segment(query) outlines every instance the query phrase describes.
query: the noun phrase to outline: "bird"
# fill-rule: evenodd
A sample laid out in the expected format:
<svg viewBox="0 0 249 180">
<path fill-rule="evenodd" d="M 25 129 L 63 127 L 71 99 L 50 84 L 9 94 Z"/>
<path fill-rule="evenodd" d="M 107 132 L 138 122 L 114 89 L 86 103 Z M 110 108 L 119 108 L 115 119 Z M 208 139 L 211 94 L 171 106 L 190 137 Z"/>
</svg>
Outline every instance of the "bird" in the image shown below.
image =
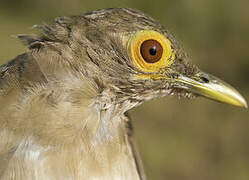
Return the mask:
<svg viewBox="0 0 249 180">
<path fill-rule="evenodd" d="M 0 66 L 0 163 L 0 179 L 9 180 L 53 180 L 57 179 L 90 180 L 145 180 L 146 178 L 142 162 L 136 147 L 134 132 L 128 111 L 148 100 L 168 96 L 177 96 L 187 98 L 203 97 L 224 103 L 247 108 L 247 103 L 240 93 L 231 86 L 218 78 L 202 71 L 194 64 L 182 46 L 168 30 L 153 18 L 138 10 L 127 8 L 108 8 L 72 16 L 59 17 L 46 24 L 33 26 L 39 31 L 33 34 L 16 36 L 30 49 L 28 51 Z"/>
</svg>

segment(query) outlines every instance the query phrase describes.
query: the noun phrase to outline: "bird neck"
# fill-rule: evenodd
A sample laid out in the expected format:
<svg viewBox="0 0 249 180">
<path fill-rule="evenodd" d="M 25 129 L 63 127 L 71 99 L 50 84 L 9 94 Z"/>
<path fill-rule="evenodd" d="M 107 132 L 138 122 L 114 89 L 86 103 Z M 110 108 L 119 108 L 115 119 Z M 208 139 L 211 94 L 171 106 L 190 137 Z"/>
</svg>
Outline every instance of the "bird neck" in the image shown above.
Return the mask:
<svg viewBox="0 0 249 180">
<path fill-rule="evenodd" d="M 100 91 L 91 79 L 84 76 L 77 76 L 68 66 L 64 65 L 60 62 L 46 66 L 41 62 L 48 61 L 47 56 L 38 57 L 34 57 L 30 55 L 25 55 L 17 58 L 26 58 L 27 63 L 23 67 L 21 76 L 14 73 L 7 73 L 1 83 L 5 82 L 3 94 L 8 94 L 8 96 L 1 96 L 0 101 L 4 105 L 0 110 L 0 119 L 1 123 L 0 130 L 0 136 L 6 138 L 2 138 L 1 143 L 5 149 L 2 153 L 6 158 L 11 157 L 5 179 L 9 179 L 8 175 L 12 174 L 12 170 L 17 169 L 30 173 L 34 179 L 37 175 L 42 179 L 51 179 L 51 177 L 57 177 L 54 179 L 64 179 L 65 176 L 69 179 L 89 179 L 97 176 L 106 179 L 138 179 L 136 167 L 128 139 L 126 124 L 127 119 L 124 115 L 124 112 L 136 105 L 128 100 L 122 101 L 115 100 L 115 94 L 109 91 Z M 14 69 L 20 64 L 20 59 L 15 59 L 7 71 L 19 73 L 21 72 Z M 16 179 L 28 179 L 25 173 L 20 173 L 21 177 Z M 15 87 L 7 85 L 9 81 L 17 82 Z M 28 70 L 31 65 L 32 71 Z M 10 156 L 8 152 L 12 152 Z"/>
<path fill-rule="evenodd" d="M 83 87 L 73 88 L 73 91 L 59 86 L 52 86 L 57 89 L 46 88 L 40 91 L 43 96 L 37 96 L 38 90 L 35 96 L 29 95 L 27 100 L 23 99 L 24 104 L 18 109 L 13 109 L 8 120 L 12 120 L 9 128 L 15 128 L 15 135 L 21 134 L 19 141 L 14 137 L 10 136 L 6 143 L 12 142 L 17 143 L 13 158 L 10 163 L 13 167 L 20 168 L 30 173 L 34 178 L 38 176 L 43 179 L 48 179 L 55 176 L 57 180 L 66 177 L 74 179 L 90 179 L 94 177 L 97 179 L 139 179 L 135 161 L 133 155 L 132 150 L 129 143 L 126 124 L 128 120 L 124 113 L 128 109 L 135 105 L 127 101 L 120 103 L 111 103 L 110 99 L 105 99 L 107 95 L 100 96 L 92 91 L 88 92 L 90 87 L 84 88 L 88 85 L 86 82 Z M 24 173 L 20 179 L 27 179 Z M 17 162 L 23 162 L 22 164 Z M 29 110 L 33 113 L 28 112 Z"/>
</svg>

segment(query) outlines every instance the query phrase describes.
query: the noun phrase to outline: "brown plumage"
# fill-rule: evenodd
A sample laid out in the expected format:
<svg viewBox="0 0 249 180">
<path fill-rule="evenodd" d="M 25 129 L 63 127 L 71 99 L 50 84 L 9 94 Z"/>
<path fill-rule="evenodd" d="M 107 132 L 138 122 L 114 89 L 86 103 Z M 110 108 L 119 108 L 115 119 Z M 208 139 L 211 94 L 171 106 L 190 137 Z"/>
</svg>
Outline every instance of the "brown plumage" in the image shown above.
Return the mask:
<svg viewBox="0 0 249 180">
<path fill-rule="evenodd" d="M 28 180 L 41 179 L 104 179 L 108 180 L 115 179 L 145 179 L 143 168 L 135 148 L 131 123 L 126 113 L 130 109 L 151 98 L 176 94 L 186 97 L 193 97 L 197 94 L 221 101 L 242 106 L 247 106 L 244 100 L 235 90 L 230 87 L 231 93 L 228 99 L 228 93 L 221 97 L 221 92 L 217 95 L 197 90 L 190 79 L 197 83 L 214 85 L 217 79 L 202 72 L 190 62 L 188 56 L 174 38 L 157 21 L 138 11 L 120 8 L 121 9 L 107 9 L 76 16 L 58 18 L 48 25 L 34 26 L 42 31 L 39 35 L 19 35 L 20 39 L 29 46 L 30 51 L 17 57 L 0 68 L 0 158 L 0 179 Z M 130 40 L 137 32 L 147 30 L 159 32 L 171 42 L 171 48 L 175 55 L 170 65 L 154 72 L 146 72 L 134 65 L 129 48 Z M 224 87 L 228 88 L 219 82 Z"/>
</svg>

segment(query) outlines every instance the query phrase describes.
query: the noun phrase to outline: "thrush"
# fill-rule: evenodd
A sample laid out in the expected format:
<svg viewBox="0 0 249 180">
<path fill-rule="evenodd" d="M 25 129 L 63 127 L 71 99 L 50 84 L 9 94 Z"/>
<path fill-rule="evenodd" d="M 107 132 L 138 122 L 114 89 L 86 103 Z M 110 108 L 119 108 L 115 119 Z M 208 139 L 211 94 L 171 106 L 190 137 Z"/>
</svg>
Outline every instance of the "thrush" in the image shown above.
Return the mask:
<svg viewBox="0 0 249 180">
<path fill-rule="evenodd" d="M 0 67 L 0 163 L 0 178 L 6 180 L 43 180 L 72 179 L 133 180 L 146 178 L 139 155 L 136 150 L 133 135 L 133 131 L 127 111 L 152 98 L 174 95 L 190 98 L 201 96 L 218 101 L 238 106 L 247 107 L 246 100 L 233 88 L 219 79 L 202 71 L 198 67 L 191 63 L 190 59 L 176 39 L 161 25 L 157 21 L 141 12 L 136 10 L 121 8 L 114 8 L 95 11 L 81 15 L 57 18 L 49 24 L 34 26 L 41 31 L 35 35 L 23 35 L 17 36 L 31 49 Z"/>
</svg>

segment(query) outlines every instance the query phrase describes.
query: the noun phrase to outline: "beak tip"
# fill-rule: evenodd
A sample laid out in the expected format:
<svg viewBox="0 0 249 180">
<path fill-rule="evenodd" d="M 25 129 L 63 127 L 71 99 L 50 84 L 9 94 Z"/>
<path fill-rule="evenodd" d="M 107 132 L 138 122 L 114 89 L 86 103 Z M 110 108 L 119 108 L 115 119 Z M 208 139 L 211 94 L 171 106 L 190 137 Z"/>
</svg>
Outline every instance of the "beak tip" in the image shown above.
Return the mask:
<svg viewBox="0 0 249 180">
<path fill-rule="evenodd" d="M 245 98 L 241 97 L 243 96 L 238 93 L 239 95 L 238 101 L 239 99 L 238 103 L 240 104 L 238 104 L 239 106 L 247 109 L 248 107 L 247 100 L 246 102 Z"/>
<path fill-rule="evenodd" d="M 231 99 L 225 99 L 229 101 L 225 101 L 225 103 L 226 103 L 237 106 L 244 108 L 246 108 L 247 110 L 248 106 L 248 105 L 246 101 L 240 93 L 238 93 L 238 91 L 234 89 L 232 92 L 234 92 L 232 97 L 230 96 Z"/>
<path fill-rule="evenodd" d="M 248 106 L 246 101 L 245 100 L 242 107 L 246 108 L 247 110 Z"/>
</svg>

